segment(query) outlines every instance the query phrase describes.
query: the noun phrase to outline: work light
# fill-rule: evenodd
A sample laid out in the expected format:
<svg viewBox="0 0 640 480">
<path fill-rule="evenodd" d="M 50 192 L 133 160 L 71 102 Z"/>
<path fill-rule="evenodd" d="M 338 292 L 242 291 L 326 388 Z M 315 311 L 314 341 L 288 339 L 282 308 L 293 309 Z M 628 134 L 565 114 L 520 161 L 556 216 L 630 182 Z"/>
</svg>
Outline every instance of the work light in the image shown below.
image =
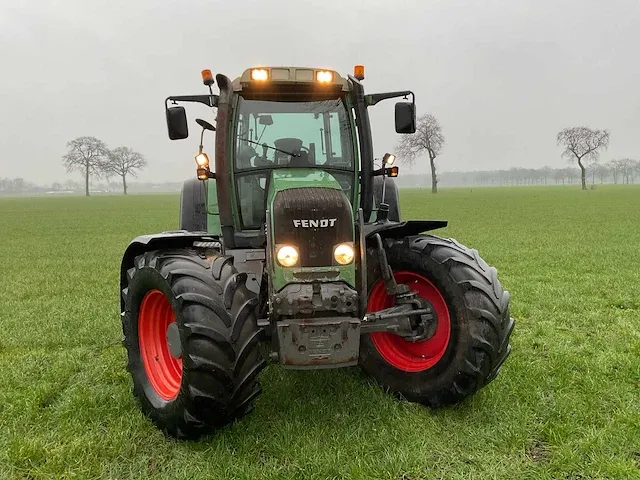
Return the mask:
<svg viewBox="0 0 640 480">
<path fill-rule="evenodd" d="M 264 81 L 268 80 L 269 75 L 268 70 L 264 69 L 252 69 L 251 72 L 251 76 L 252 80 L 260 81 Z"/>
<path fill-rule="evenodd" d="M 321 83 L 328 83 L 333 81 L 333 72 L 329 71 L 320 71 L 316 72 L 316 80 Z"/>
<path fill-rule="evenodd" d="M 196 154 L 195 161 L 196 163 L 199 168 L 208 168 L 209 166 L 209 159 L 207 154 L 202 152 L 197 155 Z"/>
</svg>

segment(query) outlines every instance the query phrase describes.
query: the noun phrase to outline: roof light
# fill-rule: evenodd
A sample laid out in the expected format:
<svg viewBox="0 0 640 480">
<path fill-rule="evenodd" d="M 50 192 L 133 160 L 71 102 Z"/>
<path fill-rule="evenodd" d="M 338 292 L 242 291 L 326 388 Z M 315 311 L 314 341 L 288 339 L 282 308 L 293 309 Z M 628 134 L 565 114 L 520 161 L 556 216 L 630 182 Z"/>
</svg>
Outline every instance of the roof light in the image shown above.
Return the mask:
<svg viewBox="0 0 640 480">
<path fill-rule="evenodd" d="M 316 74 L 316 80 L 321 83 L 329 83 L 333 81 L 333 72 L 329 71 L 317 71 Z"/>
<path fill-rule="evenodd" d="M 253 80 L 260 81 L 264 81 L 268 80 L 269 76 L 268 70 L 264 69 L 252 69 L 251 72 L 251 79 Z"/>
<path fill-rule="evenodd" d="M 201 71 L 201 74 L 202 78 L 204 85 L 205 85 L 209 86 L 214 84 L 214 81 L 213 76 L 211 70 L 207 69 L 205 69 Z"/>
<path fill-rule="evenodd" d="M 354 77 L 359 80 L 363 80 L 365 78 L 364 71 L 364 66 L 362 65 L 355 65 L 354 68 Z"/>
</svg>

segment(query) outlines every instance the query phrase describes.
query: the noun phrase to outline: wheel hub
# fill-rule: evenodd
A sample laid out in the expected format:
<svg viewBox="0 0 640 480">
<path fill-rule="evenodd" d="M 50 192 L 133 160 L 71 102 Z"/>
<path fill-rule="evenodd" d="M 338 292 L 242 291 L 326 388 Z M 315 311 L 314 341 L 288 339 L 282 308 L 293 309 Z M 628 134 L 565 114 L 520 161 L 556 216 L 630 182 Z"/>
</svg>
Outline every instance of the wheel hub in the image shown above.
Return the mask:
<svg viewBox="0 0 640 480">
<path fill-rule="evenodd" d="M 173 322 L 168 325 L 166 333 L 166 338 L 168 345 L 169 351 L 173 358 L 177 359 L 181 358 L 182 354 L 182 348 L 180 339 L 179 330 L 178 326 L 176 322 Z"/>
</svg>

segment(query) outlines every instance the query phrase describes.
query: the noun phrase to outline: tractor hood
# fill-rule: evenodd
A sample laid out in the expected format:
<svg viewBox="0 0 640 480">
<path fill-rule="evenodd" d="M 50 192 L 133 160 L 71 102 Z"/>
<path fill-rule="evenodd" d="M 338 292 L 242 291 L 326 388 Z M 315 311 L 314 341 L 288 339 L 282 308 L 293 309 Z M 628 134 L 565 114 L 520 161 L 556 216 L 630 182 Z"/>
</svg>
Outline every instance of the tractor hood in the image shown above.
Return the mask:
<svg viewBox="0 0 640 480">
<path fill-rule="evenodd" d="M 281 171 L 273 170 L 269 187 L 268 206 L 270 214 L 270 226 L 269 245 L 272 255 L 274 272 L 273 285 L 276 292 L 289 283 L 303 283 L 344 281 L 350 285 L 355 286 L 355 272 L 354 261 L 347 265 L 340 265 L 334 257 L 334 249 L 339 245 L 346 243 L 353 246 L 354 238 L 354 224 L 351 203 L 334 176 L 322 169 L 289 169 Z M 278 250 L 283 246 L 291 246 L 298 250 L 298 259 L 295 265 L 288 267 L 281 266 L 276 259 Z"/>
<path fill-rule="evenodd" d="M 315 187 L 325 187 L 337 189 L 341 189 L 340 185 L 332 175 L 324 170 L 316 168 L 310 169 L 303 168 L 301 169 L 290 169 L 274 170 L 272 174 L 272 191 L 278 191 L 292 188 Z"/>
</svg>

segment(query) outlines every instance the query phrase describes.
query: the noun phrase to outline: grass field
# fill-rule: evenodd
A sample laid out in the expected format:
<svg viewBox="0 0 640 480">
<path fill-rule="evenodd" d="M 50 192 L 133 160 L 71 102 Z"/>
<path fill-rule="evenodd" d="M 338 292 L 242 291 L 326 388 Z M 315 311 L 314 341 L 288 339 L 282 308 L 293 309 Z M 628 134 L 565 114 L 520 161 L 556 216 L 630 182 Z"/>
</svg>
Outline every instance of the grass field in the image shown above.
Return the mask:
<svg viewBox="0 0 640 480">
<path fill-rule="evenodd" d="M 439 232 L 478 249 L 483 257 L 498 268 L 503 285 L 512 293 L 512 313 L 517 322 L 512 338 L 513 352 L 495 382 L 461 405 L 434 411 L 387 396 L 357 369 L 297 373 L 270 365 L 262 375 L 264 391 L 248 418 L 196 444 L 167 439 L 142 416 L 133 398 L 121 340 L 118 282 L 120 256 L 134 235 L 177 228 L 178 196 L 31 198 L 0 198 L 0 478 L 172 478 L 309 478 L 466 479 L 471 478 L 640 479 L 640 187 L 608 186 L 584 193 L 575 187 L 452 189 L 433 197 L 425 190 L 402 190 L 403 217 L 448 218 L 451 226 Z"/>
</svg>

